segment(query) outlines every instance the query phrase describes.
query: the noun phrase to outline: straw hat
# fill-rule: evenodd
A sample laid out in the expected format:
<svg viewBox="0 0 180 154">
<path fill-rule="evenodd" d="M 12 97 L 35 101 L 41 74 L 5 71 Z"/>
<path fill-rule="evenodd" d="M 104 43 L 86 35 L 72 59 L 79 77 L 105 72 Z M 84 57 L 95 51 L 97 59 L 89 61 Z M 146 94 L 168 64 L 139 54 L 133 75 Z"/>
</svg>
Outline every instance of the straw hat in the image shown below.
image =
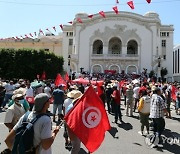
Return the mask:
<svg viewBox="0 0 180 154">
<path fill-rule="evenodd" d="M 78 90 L 77 89 L 79 88 L 75 85 L 73 85 L 69 87 L 71 88 L 70 89 Z"/>
<path fill-rule="evenodd" d="M 83 95 L 82 94 L 79 90 L 74 90 L 70 91 L 68 94 L 67 92 L 67 97 L 74 99 L 73 100 L 74 102 L 74 100 L 79 98 Z"/>
<path fill-rule="evenodd" d="M 156 90 L 156 86 L 152 86 L 151 89 L 153 91 L 155 91 Z"/>
<path fill-rule="evenodd" d="M 80 99 L 81 98 L 83 94 L 78 90 L 74 90 L 74 95 L 72 103 L 73 101 L 73 103 L 77 101 L 76 100 Z"/>
<path fill-rule="evenodd" d="M 24 88 L 20 88 L 16 89 L 13 93 L 12 99 L 15 100 L 13 99 L 19 98 L 23 96 L 25 96 L 26 92 L 26 89 Z"/>
<path fill-rule="evenodd" d="M 126 87 L 129 89 L 133 89 L 133 88 L 132 84 L 128 84 Z"/>
</svg>

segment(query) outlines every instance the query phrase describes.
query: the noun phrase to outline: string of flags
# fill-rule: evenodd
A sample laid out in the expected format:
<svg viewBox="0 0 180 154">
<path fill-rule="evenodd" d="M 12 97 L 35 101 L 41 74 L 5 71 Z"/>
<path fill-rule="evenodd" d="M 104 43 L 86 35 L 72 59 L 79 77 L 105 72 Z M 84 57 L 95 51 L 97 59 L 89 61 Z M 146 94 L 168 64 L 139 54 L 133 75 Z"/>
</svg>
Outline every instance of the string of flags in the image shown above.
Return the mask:
<svg viewBox="0 0 180 154">
<path fill-rule="evenodd" d="M 0 38 L 0 40 L 21 40 L 27 38 L 29 38 L 34 39 L 38 37 L 37 34 L 45 35 L 45 33 L 46 31 L 51 33 L 51 29 L 55 31 L 53 32 L 56 32 L 58 28 L 59 27 L 62 32 L 63 30 L 63 24 L 61 24 L 57 26 L 53 26 L 50 30 L 50 28 L 46 28 L 44 32 L 42 29 L 39 29 L 38 33 L 36 32 L 30 33 L 18 36 L 11 37 L 5 38 Z M 131 0 L 127 2 L 127 4 L 132 10 L 135 9 L 134 1 L 132 0 Z M 117 5 L 112 8 L 115 13 L 115 14 L 119 14 L 119 11 Z M 103 11 L 99 11 L 99 14 L 102 18 L 106 18 L 105 12 Z M 81 18 L 77 18 L 76 20 L 77 22 L 82 24 L 83 22 Z M 89 14 L 87 17 L 91 19 L 92 19 L 94 15 L 93 14 Z M 149 5 L 151 2 L 151 0 L 146 0 L 146 1 Z M 69 21 L 68 23 L 72 25 L 73 23 L 73 21 Z M 119 4 L 119 0 L 116 0 L 116 4 Z"/>
</svg>

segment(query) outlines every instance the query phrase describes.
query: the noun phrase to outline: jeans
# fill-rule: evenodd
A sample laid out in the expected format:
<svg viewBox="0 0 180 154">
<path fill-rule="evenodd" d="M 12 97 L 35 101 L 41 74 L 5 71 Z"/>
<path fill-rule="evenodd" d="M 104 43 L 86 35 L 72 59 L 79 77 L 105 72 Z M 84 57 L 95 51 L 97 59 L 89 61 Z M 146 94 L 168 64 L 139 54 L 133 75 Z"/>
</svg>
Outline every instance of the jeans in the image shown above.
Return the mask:
<svg viewBox="0 0 180 154">
<path fill-rule="evenodd" d="M 13 94 L 5 94 L 4 100 L 2 104 L 2 107 L 5 107 L 8 102 L 12 97 Z"/>
<path fill-rule="evenodd" d="M 113 102 L 114 106 L 115 117 L 115 121 L 117 121 L 119 116 L 119 120 L 123 120 L 122 119 L 122 116 L 120 108 L 120 104 L 115 104 L 117 103 Z"/>
<path fill-rule="evenodd" d="M 154 130 L 153 131 L 155 134 L 157 132 L 159 137 L 160 137 L 165 128 L 165 122 L 164 118 L 160 117 L 162 118 L 152 118 L 153 122 L 153 126 Z"/>
<path fill-rule="evenodd" d="M 53 114 L 55 115 L 58 108 L 58 114 L 62 114 L 62 104 L 53 104 Z"/>
<path fill-rule="evenodd" d="M 78 154 L 80 150 L 81 142 L 78 137 L 75 137 L 73 141 L 71 141 L 72 145 L 71 154 Z"/>
</svg>

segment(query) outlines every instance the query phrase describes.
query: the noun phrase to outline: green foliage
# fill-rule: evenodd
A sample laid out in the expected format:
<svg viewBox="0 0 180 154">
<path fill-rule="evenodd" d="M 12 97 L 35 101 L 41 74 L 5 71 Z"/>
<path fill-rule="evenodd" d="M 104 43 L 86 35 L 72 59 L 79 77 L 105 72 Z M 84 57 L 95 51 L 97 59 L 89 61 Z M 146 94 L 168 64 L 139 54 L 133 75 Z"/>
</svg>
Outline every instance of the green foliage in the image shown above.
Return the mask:
<svg viewBox="0 0 180 154">
<path fill-rule="evenodd" d="M 0 77 L 3 78 L 7 79 L 20 78 L 28 79 L 30 80 L 35 79 L 37 74 L 41 75 L 45 70 L 47 78 L 53 79 L 56 77 L 57 73 L 62 73 L 63 71 L 63 64 L 64 62 L 63 57 L 59 57 L 54 54 L 55 53 L 45 52 L 44 50 L 36 51 L 38 50 L 28 49 L 17 49 L 19 50 L 11 49 L 0 49 Z"/>
</svg>

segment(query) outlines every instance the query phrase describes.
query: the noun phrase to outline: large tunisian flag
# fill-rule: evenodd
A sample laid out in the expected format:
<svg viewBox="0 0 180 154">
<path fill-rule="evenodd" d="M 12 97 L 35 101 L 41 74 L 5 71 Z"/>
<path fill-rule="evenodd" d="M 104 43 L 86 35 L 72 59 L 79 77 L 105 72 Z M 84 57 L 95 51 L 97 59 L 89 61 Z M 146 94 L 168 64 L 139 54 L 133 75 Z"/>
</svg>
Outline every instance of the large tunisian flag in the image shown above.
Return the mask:
<svg viewBox="0 0 180 154">
<path fill-rule="evenodd" d="M 111 128 L 109 122 L 105 109 L 102 102 L 92 87 L 91 85 L 88 89 L 75 105 L 69 112 L 65 117 L 65 120 L 67 124 L 71 130 L 81 141 L 91 153 L 98 149 L 104 139 L 105 133 L 105 132 Z"/>
</svg>

